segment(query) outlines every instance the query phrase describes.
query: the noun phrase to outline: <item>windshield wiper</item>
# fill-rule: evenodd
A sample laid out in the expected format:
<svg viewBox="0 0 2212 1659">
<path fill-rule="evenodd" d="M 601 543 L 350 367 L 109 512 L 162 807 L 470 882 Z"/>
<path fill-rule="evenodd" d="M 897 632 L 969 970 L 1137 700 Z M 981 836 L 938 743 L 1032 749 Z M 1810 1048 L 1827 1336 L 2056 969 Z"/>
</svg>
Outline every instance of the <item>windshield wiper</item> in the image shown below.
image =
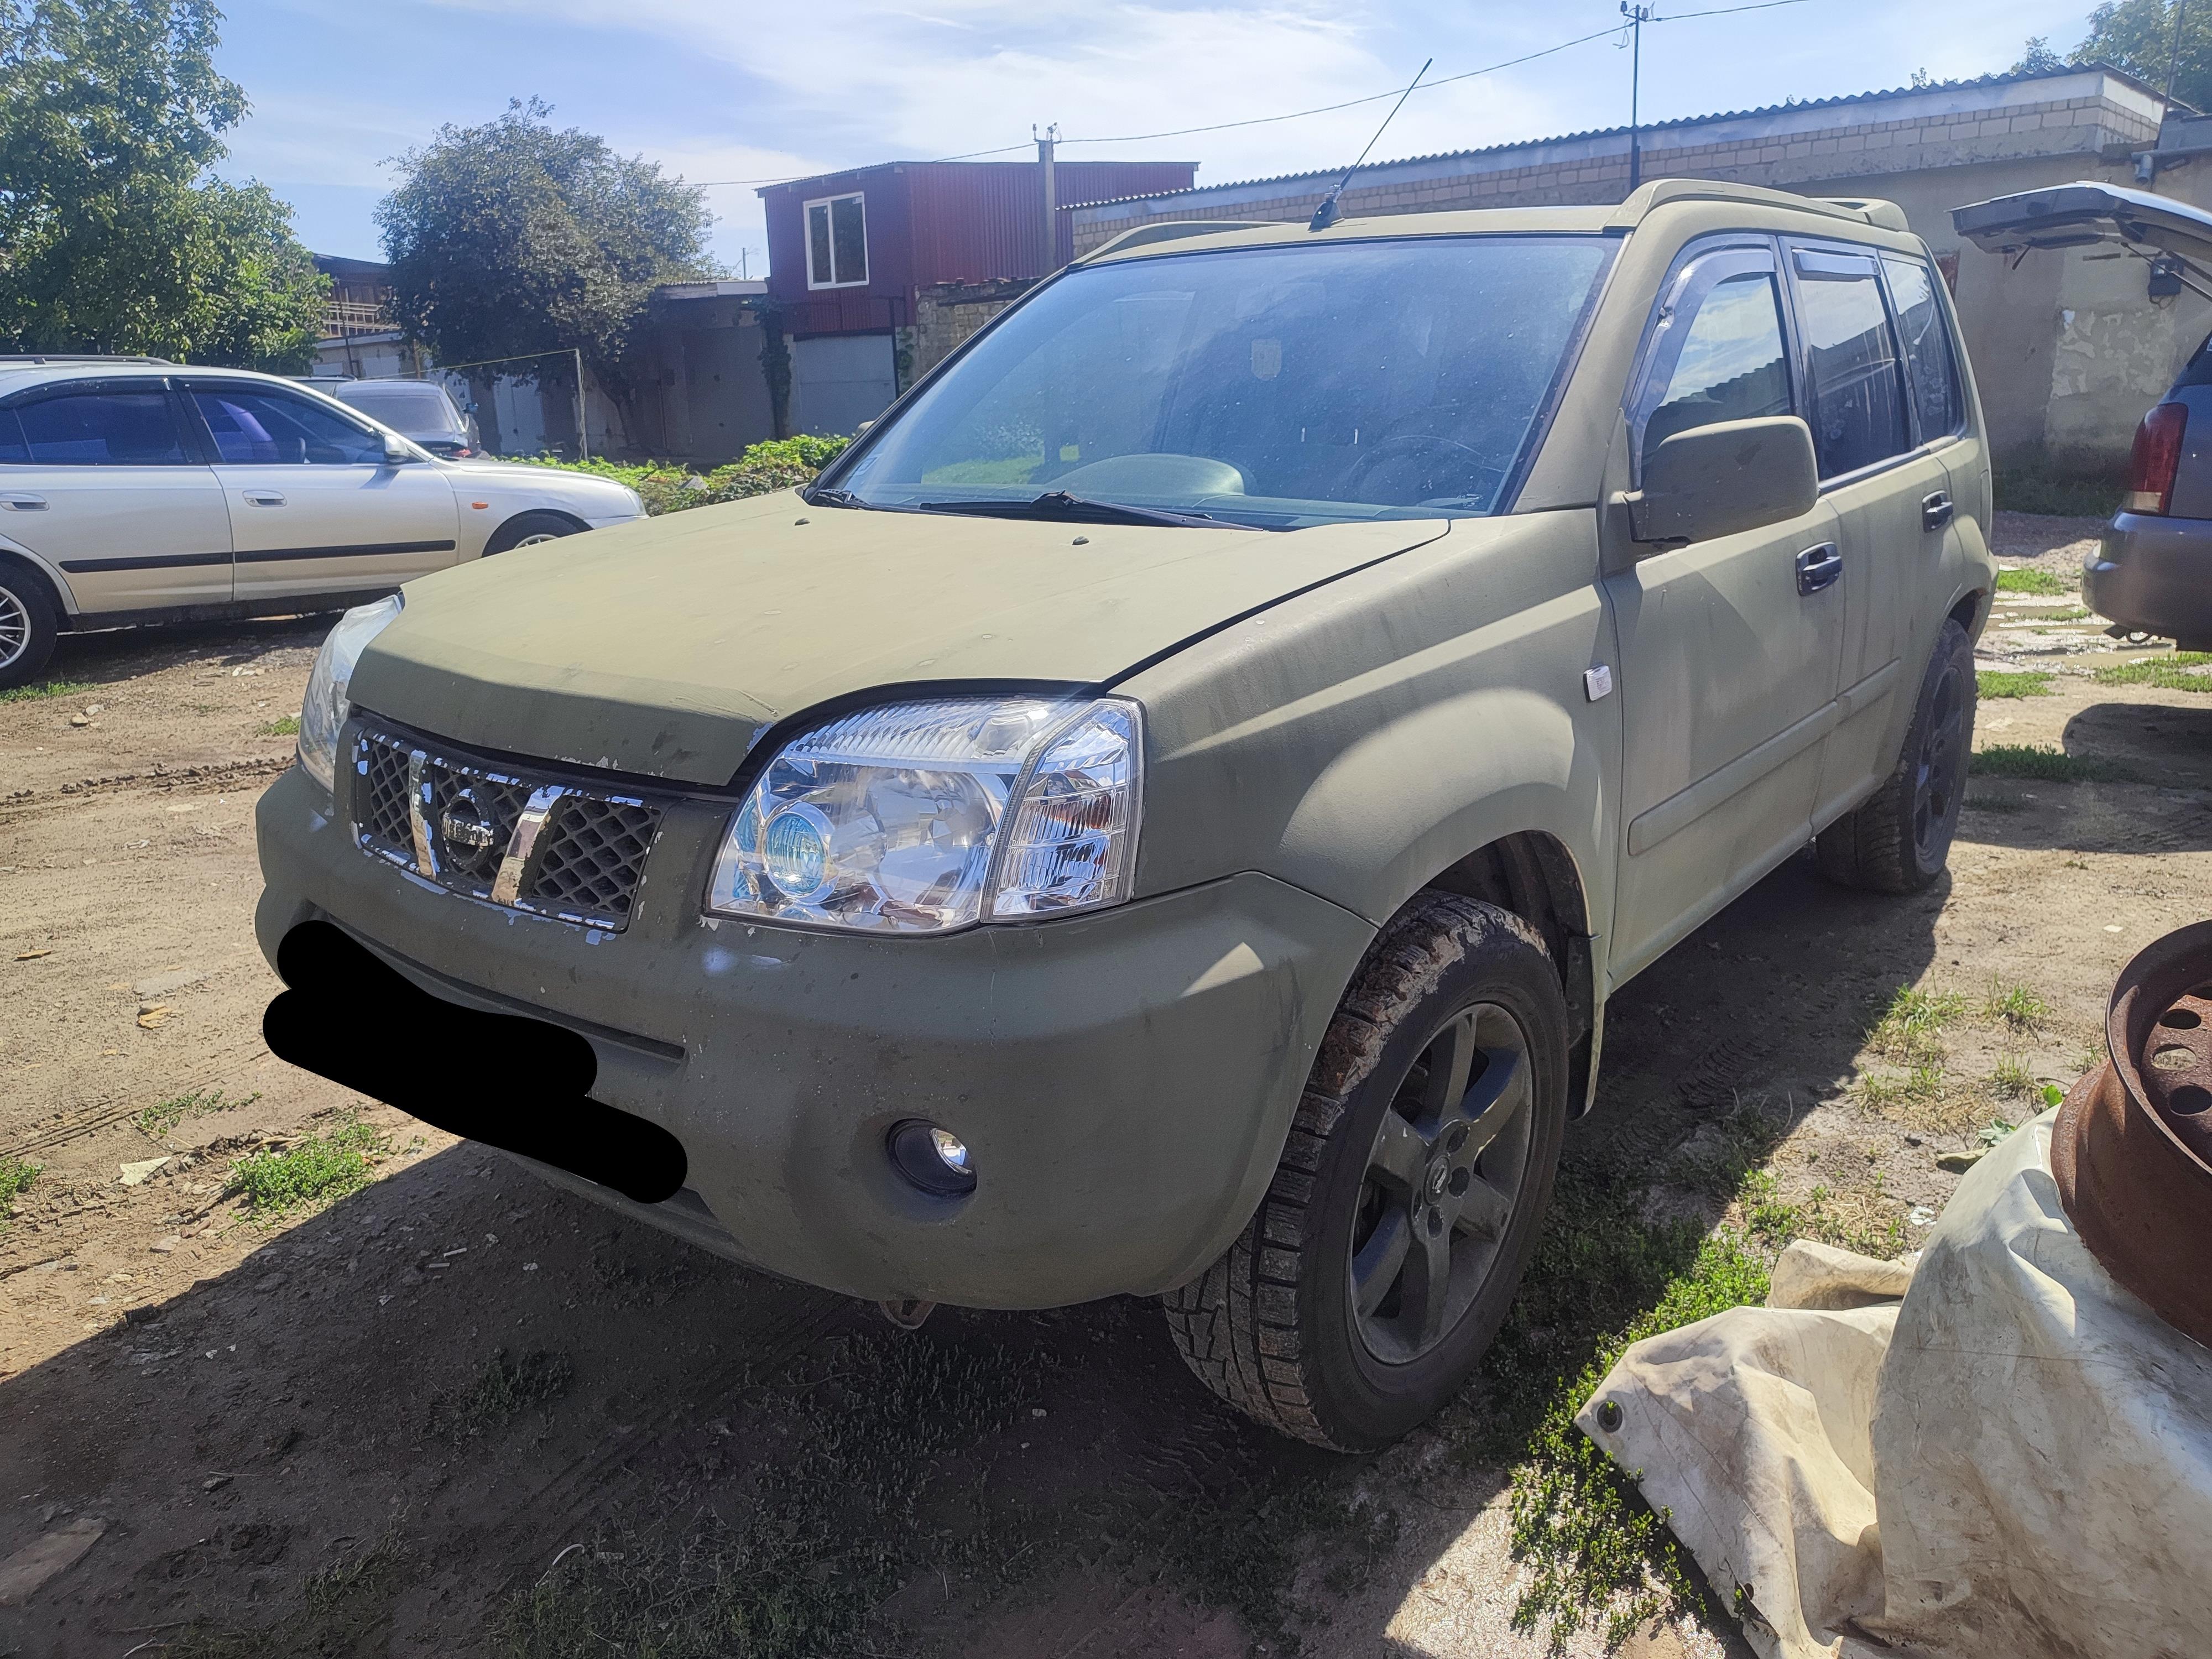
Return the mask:
<svg viewBox="0 0 2212 1659">
<path fill-rule="evenodd" d="M 1065 491 L 1053 491 L 1028 501 L 988 498 L 970 501 L 924 501 L 917 504 L 921 511 L 1017 518 L 1057 519 L 1085 521 L 1197 527 L 1247 528 L 1201 514 L 1184 514 L 1076 496 Z"/>
<path fill-rule="evenodd" d="M 877 510 L 876 504 L 866 501 L 849 490 L 839 489 L 823 489 L 807 493 L 803 497 L 808 504 L 860 510 Z"/>
</svg>

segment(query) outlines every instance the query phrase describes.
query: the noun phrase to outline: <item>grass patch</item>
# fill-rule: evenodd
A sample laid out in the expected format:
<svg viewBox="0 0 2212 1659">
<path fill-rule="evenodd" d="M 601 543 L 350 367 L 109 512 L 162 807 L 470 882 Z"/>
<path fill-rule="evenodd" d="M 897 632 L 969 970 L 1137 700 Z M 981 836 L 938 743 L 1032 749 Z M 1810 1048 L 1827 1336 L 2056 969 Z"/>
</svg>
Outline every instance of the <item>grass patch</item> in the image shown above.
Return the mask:
<svg viewBox="0 0 2212 1659">
<path fill-rule="evenodd" d="M 0 704 L 71 696 L 91 691 L 96 689 L 93 684 L 64 680 L 50 680 L 44 682 L 0 690 Z"/>
<path fill-rule="evenodd" d="M 2017 1032 L 2037 1029 L 2050 1016 L 2049 1004 L 2037 993 L 2024 985 L 2007 986 L 1994 978 L 1980 1010 L 1984 1019 L 2002 1022 Z"/>
<path fill-rule="evenodd" d="M 301 1607 L 271 1625 L 257 1629 L 223 1631 L 199 1620 L 161 1644 L 165 1659 L 382 1659 L 390 1649 L 393 1608 L 405 1579 L 407 1559 L 403 1548 L 388 1536 L 353 1563 L 337 1565 L 306 1578 Z"/>
<path fill-rule="evenodd" d="M 1919 1064 L 1903 1074 L 1881 1075 L 1869 1073 L 1862 1076 L 1857 1085 L 1863 1104 L 1879 1114 L 1911 1104 L 1929 1103 L 1941 1097 L 1944 1089 L 1943 1068 L 1940 1063 Z"/>
<path fill-rule="evenodd" d="M 257 728 L 257 735 L 266 737 L 298 736 L 300 730 L 299 718 L 295 715 L 287 715 L 264 723 Z"/>
<path fill-rule="evenodd" d="M 1912 986 L 1899 986 L 1881 1016 L 1867 1035 L 1868 1046 L 1879 1054 L 1895 1060 L 1918 1062 L 1939 1060 L 1944 1054 L 1940 1032 L 1966 1015 L 1967 1000 L 1959 994 L 1926 990 Z"/>
<path fill-rule="evenodd" d="M 15 1200 L 34 1182 L 42 1172 L 44 1166 L 30 1163 L 17 1157 L 0 1158 L 0 1231 L 13 1219 Z"/>
<path fill-rule="evenodd" d="M 872 1332 L 844 1338 L 825 1355 L 748 1399 L 744 1419 L 781 1426 L 777 1455 L 756 1460 L 749 1492 L 673 1522 L 607 1534 L 556 1564 L 532 1586 L 510 1597 L 493 1618 L 497 1649 L 511 1659 L 599 1659 L 613 1651 L 670 1659 L 805 1659 L 867 1651 L 862 1639 L 876 1607 L 924 1565 L 945 1574 L 948 1586 L 992 1585 L 1027 1543 L 982 1511 L 978 1492 L 985 1468 L 964 1456 L 980 1439 L 1012 1426 L 1034 1394 L 1044 1362 L 1034 1351 L 998 1347 L 975 1352 L 926 1338 Z M 964 1528 L 948 1523 L 948 1512 L 966 1510 Z"/>
<path fill-rule="evenodd" d="M 389 1137 L 374 1126 L 348 1115 L 326 1133 L 312 1133 L 289 1148 L 256 1152 L 232 1164 L 228 1189 L 244 1197 L 248 1212 L 261 1220 L 271 1219 L 302 1207 L 319 1207 L 360 1189 L 373 1178 L 373 1163 L 392 1150 Z"/>
<path fill-rule="evenodd" d="M 458 1443 L 500 1431 L 526 1409 L 546 1407 L 566 1395 L 574 1382 L 574 1366 L 568 1356 L 538 1350 L 511 1363 L 502 1351 L 496 1352 L 467 1389 L 436 1413 L 440 1428 Z"/>
<path fill-rule="evenodd" d="M 2212 665 L 2212 653 L 2177 651 L 2169 654 L 2140 659 L 2123 664 L 2109 665 L 2095 670 L 2094 678 L 2099 684 L 2114 685 L 2147 685 L 2159 689 L 2212 694 L 2212 672 L 2195 672 Z"/>
<path fill-rule="evenodd" d="M 2125 769 L 2107 762 L 2071 756 L 2057 748 L 2046 745 L 1991 745 L 1975 751 L 1969 759 L 1970 775 L 2057 782 L 2122 781 L 2131 776 Z"/>
<path fill-rule="evenodd" d="M 197 1091 L 174 1097 L 143 1109 L 132 1121 L 140 1132 L 157 1140 L 188 1117 L 195 1119 L 220 1111 L 237 1109 L 252 1104 L 261 1097 L 258 1091 L 238 1101 L 227 1099 L 222 1090 Z"/>
<path fill-rule="evenodd" d="M 2034 619 L 2040 623 L 2069 623 L 2089 619 L 2094 614 L 2085 606 L 2076 605 L 2037 616 Z"/>
<path fill-rule="evenodd" d="M 1994 473 L 1993 503 L 1997 510 L 2051 516 L 2110 519 L 2117 510 L 2123 493 L 2121 483 L 2114 477 L 2064 473 L 2038 465 L 1998 465 Z"/>
<path fill-rule="evenodd" d="M 1977 672 L 1978 694 L 1982 699 L 2010 699 L 2052 695 L 2052 675 L 2046 672 L 1980 670 Z"/>
<path fill-rule="evenodd" d="M 2054 572 L 2033 568 L 2000 570 L 1996 576 L 1996 588 L 1999 592 L 2046 597 L 2062 596 L 2074 592 L 2073 585 Z"/>
<path fill-rule="evenodd" d="M 2000 1058 L 1994 1067 L 1990 1080 L 1990 1090 L 2002 1098 L 2020 1099 L 2031 1097 L 2036 1093 L 2038 1085 L 2026 1062 L 2017 1055 L 2008 1054 Z"/>
</svg>

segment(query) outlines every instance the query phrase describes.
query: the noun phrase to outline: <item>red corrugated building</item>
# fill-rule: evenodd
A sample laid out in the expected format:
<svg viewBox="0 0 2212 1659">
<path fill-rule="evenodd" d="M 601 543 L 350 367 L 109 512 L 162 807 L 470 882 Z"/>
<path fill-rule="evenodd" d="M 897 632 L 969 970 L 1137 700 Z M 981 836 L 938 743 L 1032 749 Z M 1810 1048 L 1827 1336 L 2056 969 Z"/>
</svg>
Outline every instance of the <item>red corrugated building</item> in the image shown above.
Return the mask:
<svg viewBox="0 0 2212 1659">
<path fill-rule="evenodd" d="M 1041 161 L 1002 162 L 891 162 L 763 187 L 770 267 L 769 290 L 792 349 L 791 425 L 796 431 L 843 432 L 879 411 L 902 386 L 901 349 L 910 363 L 913 331 L 923 292 L 942 284 L 1034 281 L 1072 258 L 1070 206 L 1190 188 L 1195 178 L 1195 162 Z"/>
</svg>

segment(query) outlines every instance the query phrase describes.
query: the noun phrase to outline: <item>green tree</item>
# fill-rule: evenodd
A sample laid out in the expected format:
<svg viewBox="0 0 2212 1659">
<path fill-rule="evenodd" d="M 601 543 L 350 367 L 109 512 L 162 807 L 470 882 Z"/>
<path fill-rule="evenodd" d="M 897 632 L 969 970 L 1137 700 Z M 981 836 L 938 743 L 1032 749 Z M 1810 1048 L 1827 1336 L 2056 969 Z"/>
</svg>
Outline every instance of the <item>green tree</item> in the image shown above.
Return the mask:
<svg viewBox="0 0 2212 1659">
<path fill-rule="evenodd" d="M 2212 109 L 2212 5 L 2200 0 L 2185 3 L 2178 54 L 2176 51 L 2174 0 L 2109 0 L 2091 11 L 2088 34 L 2077 47 L 2062 53 L 2051 46 L 2047 37 L 2031 38 L 2013 72 L 2048 72 L 2072 64 L 2105 64 L 2128 72 L 2156 89 L 2165 89 L 2170 66 L 2174 70 L 2173 96 L 2197 110 Z"/>
<path fill-rule="evenodd" d="M 662 175 L 658 164 L 618 155 L 597 135 L 550 125 L 550 107 L 534 99 L 511 100 L 506 113 L 477 128 L 442 127 L 430 143 L 398 158 L 404 178 L 376 212 L 394 283 L 393 313 L 401 327 L 445 362 L 459 362 L 577 349 L 591 375 L 633 416 L 647 370 L 636 361 L 641 325 L 655 285 L 720 274 L 704 252 L 710 218 L 700 190 Z M 517 372 L 568 386 L 573 372 L 557 358 L 516 368 Z"/>
<path fill-rule="evenodd" d="M 309 362 L 328 285 L 290 230 L 290 210 L 258 183 L 228 184 L 210 171 L 226 152 L 219 137 L 247 112 L 244 94 L 213 66 L 220 15 L 208 0 L 0 0 L 0 339 L 20 349 L 149 352 L 183 360 L 288 369 Z"/>
</svg>

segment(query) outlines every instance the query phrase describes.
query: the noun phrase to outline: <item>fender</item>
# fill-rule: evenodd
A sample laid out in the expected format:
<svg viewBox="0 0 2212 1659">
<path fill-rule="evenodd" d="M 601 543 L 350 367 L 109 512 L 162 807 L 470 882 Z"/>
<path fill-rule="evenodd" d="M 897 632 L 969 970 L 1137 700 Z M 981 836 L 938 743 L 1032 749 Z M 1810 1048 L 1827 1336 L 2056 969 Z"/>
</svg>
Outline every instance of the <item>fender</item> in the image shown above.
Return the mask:
<svg viewBox="0 0 2212 1659">
<path fill-rule="evenodd" d="M 72 617 L 79 613 L 81 607 L 65 576 L 54 563 L 10 538 L 0 533 L 0 555 L 9 555 L 36 569 L 46 579 L 59 602 L 64 618 Z"/>
</svg>

